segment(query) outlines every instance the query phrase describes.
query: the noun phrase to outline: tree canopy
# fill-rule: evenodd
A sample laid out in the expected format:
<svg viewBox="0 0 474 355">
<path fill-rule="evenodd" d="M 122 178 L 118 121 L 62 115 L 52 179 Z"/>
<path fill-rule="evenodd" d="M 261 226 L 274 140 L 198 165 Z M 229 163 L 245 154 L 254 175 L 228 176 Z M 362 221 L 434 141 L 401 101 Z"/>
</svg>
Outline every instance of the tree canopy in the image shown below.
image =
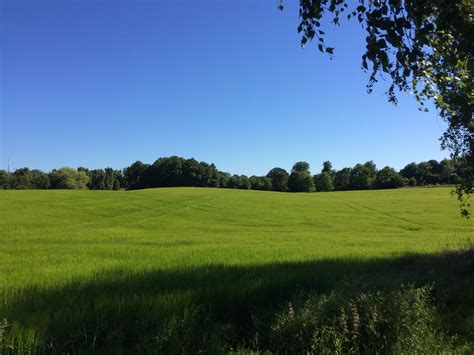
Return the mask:
<svg viewBox="0 0 474 355">
<path fill-rule="evenodd" d="M 213 163 L 199 162 L 193 158 L 187 159 L 176 156 L 159 158 L 152 164 L 147 164 L 137 161 L 123 169 L 114 169 L 109 167 L 104 169 L 89 169 L 84 167 L 55 169 L 48 174 L 37 169 L 21 168 L 11 172 L 0 170 L 0 189 L 80 189 L 103 190 L 134 189 L 177 186 L 210 187 L 286 192 L 324 192 L 346 190 L 382 189 L 409 186 L 418 186 L 455 184 L 460 181 L 464 165 L 458 161 L 445 159 L 441 161 L 431 160 L 418 163 L 410 163 L 398 172 L 389 166 L 379 170 L 373 161 L 337 170 L 332 168 L 332 162 L 324 161 L 321 173 L 312 176 L 307 162 L 298 162 L 294 164 L 290 176 L 285 169 L 278 167 L 273 168 L 264 176 L 253 175 L 249 177 L 220 171 Z"/>
</svg>

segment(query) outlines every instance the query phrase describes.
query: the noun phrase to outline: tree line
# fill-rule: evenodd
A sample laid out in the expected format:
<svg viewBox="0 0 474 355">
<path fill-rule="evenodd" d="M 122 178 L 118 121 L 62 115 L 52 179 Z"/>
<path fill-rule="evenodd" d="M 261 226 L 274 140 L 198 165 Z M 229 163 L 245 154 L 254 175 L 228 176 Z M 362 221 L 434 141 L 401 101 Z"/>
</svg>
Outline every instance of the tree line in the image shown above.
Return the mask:
<svg viewBox="0 0 474 355">
<path fill-rule="evenodd" d="M 82 167 L 77 169 L 66 167 L 55 169 L 48 173 L 36 169 L 20 168 L 11 173 L 0 169 L 0 189 L 77 189 L 108 190 L 187 186 L 261 190 L 287 192 L 299 192 L 386 189 L 413 186 L 458 184 L 464 166 L 458 161 L 446 159 L 439 162 L 434 160 L 418 163 L 410 163 L 398 172 L 391 167 L 387 166 L 379 170 L 372 161 L 339 170 L 333 169 L 330 161 L 325 161 L 320 172 L 313 175 L 307 162 L 302 161 L 295 163 L 289 172 L 279 167 L 272 168 L 265 176 L 232 175 L 217 169 L 215 165 L 175 156 L 158 158 L 152 165 L 137 161 L 124 169 L 118 170 L 110 168 L 100 169 L 89 169 Z"/>
</svg>

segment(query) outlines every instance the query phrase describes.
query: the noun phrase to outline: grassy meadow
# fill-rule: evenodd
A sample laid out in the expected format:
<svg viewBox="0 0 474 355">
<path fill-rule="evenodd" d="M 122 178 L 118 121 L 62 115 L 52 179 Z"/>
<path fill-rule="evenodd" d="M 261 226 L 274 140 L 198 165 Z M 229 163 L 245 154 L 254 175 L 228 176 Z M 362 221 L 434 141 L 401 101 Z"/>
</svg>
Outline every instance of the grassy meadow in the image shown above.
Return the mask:
<svg viewBox="0 0 474 355">
<path fill-rule="evenodd" d="M 474 342 L 474 264 L 472 249 L 461 248 L 474 237 L 473 221 L 460 218 L 457 203 L 449 188 L 428 188 L 300 194 L 203 188 L 162 188 L 134 191 L 84 191 L 50 190 L 0 191 L 0 319 L 6 319 L 0 341 L 8 351 L 59 353 L 139 353 L 209 353 L 253 350 L 278 352 L 283 349 L 276 336 L 279 314 L 291 303 L 290 316 L 305 308 L 305 300 L 315 296 L 336 297 L 335 305 L 355 299 L 365 292 L 395 292 L 405 285 L 430 288 L 426 298 L 439 329 L 463 349 L 471 349 Z M 282 337 L 294 338 L 286 323 Z"/>
</svg>

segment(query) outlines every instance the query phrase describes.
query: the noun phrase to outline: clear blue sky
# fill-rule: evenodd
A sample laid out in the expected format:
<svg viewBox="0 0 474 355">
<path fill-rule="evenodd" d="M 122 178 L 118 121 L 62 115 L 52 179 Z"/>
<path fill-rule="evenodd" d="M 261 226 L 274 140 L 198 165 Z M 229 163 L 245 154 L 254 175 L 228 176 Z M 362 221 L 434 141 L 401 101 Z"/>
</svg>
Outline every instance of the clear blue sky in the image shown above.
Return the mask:
<svg viewBox="0 0 474 355">
<path fill-rule="evenodd" d="M 313 172 L 319 171 L 323 160 L 331 160 L 336 169 L 373 159 L 379 168 L 388 165 L 401 169 L 407 162 L 446 158 L 449 154 L 440 150 L 438 139 L 446 126 L 434 112 L 420 113 L 413 98 L 402 95 L 398 106 L 389 105 L 384 95 L 385 85 L 378 86 L 373 94 L 367 95 L 365 88 L 368 75 L 360 71 L 360 57 L 364 47 L 362 30 L 354 23 L 346 22 L 339 28 L 327 27 L 329 45 L 336 48 L 334 61 L 320 54 L 314 46 L 300 47 L 297 31 L 298 11 L 294 1 L 287 1 L 284 12 L 277 11 L 277 0 L 259 1 L 210 1 L 110 0 L 44 1 L 0 0 L 1 6 L 1 145 L 1 168 L 27 166 L 47 170 L 63 166 L 107 167 L 122 168 L 137 160 L 150 163 L 160 156 L 178 155 L 215 163 L 219 169 L 240 174 L 264 174 L 274 166 L 290 169 L 294 161 L 305 160 L 311 164 Z"/>
</svg>

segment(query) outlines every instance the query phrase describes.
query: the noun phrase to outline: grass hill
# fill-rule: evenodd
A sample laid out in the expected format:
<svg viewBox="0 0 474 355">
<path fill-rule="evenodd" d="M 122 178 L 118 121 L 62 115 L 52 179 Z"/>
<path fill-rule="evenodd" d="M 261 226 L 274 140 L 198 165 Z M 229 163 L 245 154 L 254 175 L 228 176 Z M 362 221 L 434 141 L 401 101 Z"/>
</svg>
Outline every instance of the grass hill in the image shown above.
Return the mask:
<svg viewBox="0 0 474 355">
<path fill-rule="evenodd" d="M 236 349 L 281 350 L 275 343 L 275 317 L 291 299 L 296 306 L 301 298 L 337 295 L 344 302 L 359 298 L 361 292 L 397 292 L 403 284 L 429 288 L 428 303 L 434 306 L 434 317 L 442 323 L 440 331 L 450 336 L 458 335 L 456 346 L 470 346 L 474 341 L 474 291 L 472 250 L 459 250 L 474 234 L 472 220 L 460 219 L 456 200 L 449 195 L 449 188 L 432 188 L 297 194 L 204 188 L 163 188 L 135 191 L 78 191 L 52 190 L 0 191 L 0 318 L 6 318 L 2 342 L 16 351 L 39 350 L 49 352 L 163 352 L 194 353 L 200 350 L 211 352 Z"/>
</svg>

